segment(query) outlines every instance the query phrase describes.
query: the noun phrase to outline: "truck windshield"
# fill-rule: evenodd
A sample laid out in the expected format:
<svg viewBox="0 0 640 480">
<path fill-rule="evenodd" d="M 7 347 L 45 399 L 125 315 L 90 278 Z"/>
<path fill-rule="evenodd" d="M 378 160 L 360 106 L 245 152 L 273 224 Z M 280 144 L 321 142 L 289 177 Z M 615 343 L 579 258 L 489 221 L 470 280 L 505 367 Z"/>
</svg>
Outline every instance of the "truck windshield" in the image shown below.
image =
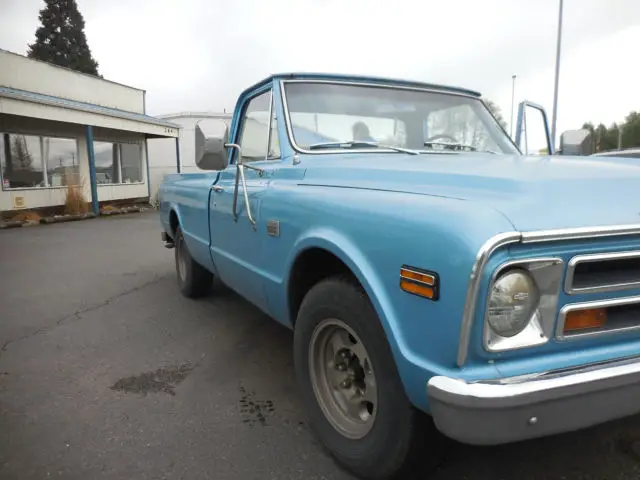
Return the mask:
<svg viewBox="0 0 640 480">
<path fill-rule="evenodd" d="M 394 146 L 418 151 L 422 153 L 462 151 L 519 154 L 518 150 L 480 99 L 476 97 L 442 91 L 407 89 L 401 86 L 385 87 L 344 83 L 319 82 L 302 80 L 283 82 L 289 124 L 295 145 L 302 150 L 327 151 L 317 144 L 323 144 L 341 151 L 372 150 L 364 142 L 374 142 L 380 145 Z"/>
</svg>

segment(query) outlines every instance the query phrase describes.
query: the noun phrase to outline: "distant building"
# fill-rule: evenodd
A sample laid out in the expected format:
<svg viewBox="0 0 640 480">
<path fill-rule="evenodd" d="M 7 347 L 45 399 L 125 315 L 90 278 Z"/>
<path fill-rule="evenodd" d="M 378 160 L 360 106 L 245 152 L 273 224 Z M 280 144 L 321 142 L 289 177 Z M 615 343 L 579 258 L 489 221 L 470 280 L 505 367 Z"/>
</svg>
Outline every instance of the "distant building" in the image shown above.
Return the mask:
<svg viewBox="0 0 640 480">
<path fill-rule="evenodd" d="M 60 206 L 64 204 L 67 184 L 84 185 L 85 196 L 96 211 L 100 202 L 149 199 L 150 193 L 147 139 L 162 138 L 174 143 L 174 164 L 175 160 L 175 145 L 179 136 L 179 126 L 166 120 L 148 116 L 145 112 L 145 91 L 74 71 L 0 49 L 0 211 Z"/>
<path fill-rule="evenodd" d="M 180 172 L 187 173 L 201 171 L 195 164 L 195 126 L 199 120 L 215 118 L 224 120 L 229 126 L 232 118 L 232 113 L 198 112 L 180 112 L 172 114 L 162 115 L 157 117 L 180 126 L 179 141 L 179 154 Z M 164 176 L 168 173 L 174 173 L 178 172 L 176 158 L 176 143 L 168 139 L 159 139 L 149 142 L 149 171 L 151 198 L 153 199 Z"/>
</svg>

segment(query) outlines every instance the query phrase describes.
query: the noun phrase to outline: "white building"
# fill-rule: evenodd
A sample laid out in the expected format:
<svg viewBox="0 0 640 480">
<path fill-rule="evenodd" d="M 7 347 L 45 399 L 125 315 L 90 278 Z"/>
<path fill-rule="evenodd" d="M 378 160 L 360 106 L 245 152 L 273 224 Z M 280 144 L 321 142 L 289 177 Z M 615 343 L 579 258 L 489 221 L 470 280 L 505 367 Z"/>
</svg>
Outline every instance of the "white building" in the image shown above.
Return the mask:
<svg viewBox="0 0 640 480">
<path fill-rule="evenodd" d="M 222 119 L 230 126 L 232 113 L 192 112 L 181 112 L 158 116 L 159 118 L 180 126 L 179 139 L 178 144 L 169 139 L 162 139 L 154 140 L 148 143 L 149 159 L 150 196 L 153 200 L 165 174 L 180 172 L 185 173 L 201 171 L 195 164 L 195 126 L 200 120 L 214 118 Z M 176 163 L 176 153 L 178 157 Z"/>
<path fill-rule="evenodd" d="M 66 185 L 83 185 L 85 196 L 97 214 L 99 203 L 130 199 L 141 200 L 150 198 L 148 139 L 163 138 L 174 144 L 174 162 L 179 133 L 179 126 L 166 120 L 145 115 L 145 91 L 35 60 L 0 49 L 0 172 L 1 176 L 0 211 L 60 206 L 65 203 Z"/>
</svg>

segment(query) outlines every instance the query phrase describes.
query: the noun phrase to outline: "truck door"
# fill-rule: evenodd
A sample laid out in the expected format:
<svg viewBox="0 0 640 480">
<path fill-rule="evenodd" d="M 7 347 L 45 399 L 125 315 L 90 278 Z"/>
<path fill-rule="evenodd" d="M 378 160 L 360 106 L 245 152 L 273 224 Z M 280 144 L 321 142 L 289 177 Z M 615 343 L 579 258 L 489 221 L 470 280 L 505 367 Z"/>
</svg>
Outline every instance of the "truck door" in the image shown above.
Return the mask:
<svg viewBox="0 0 640 480">
<path fill-rule="evenodd" d="M 212 187 L 212 193 L 210 197 L 210 222 L 211 254 L 220 278 L 231 288 L 261 308 L 266 309 L 267 305 L 263 287 L 264 281 L 264 270 L 262 269 L 261 246 L 266 234 L 265 221 L 261 214 L 261 200 L 268 186 L 271 174 L 279 167 L 280 151 L 278 142 L 276 122 L 270 120 L 275 116 L 271 89 L 261 92 L 247 100 L 239 121 L 236 136 L 229 141 L 240 145 L 240 152 L 235 148 L 231 155 L 229 165 L 221 174 L 218 181 Z M 237 165 L 241 151 L 245 177 L 246 193 Z"/>
</svg>

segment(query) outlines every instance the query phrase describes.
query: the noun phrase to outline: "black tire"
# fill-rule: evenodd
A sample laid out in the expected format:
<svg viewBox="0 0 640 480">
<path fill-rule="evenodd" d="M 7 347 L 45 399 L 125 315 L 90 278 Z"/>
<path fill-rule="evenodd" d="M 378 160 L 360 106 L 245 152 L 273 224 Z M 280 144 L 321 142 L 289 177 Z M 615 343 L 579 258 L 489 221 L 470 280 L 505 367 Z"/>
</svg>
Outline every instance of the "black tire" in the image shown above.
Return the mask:
<svg viewBox="0 0 640 480">
<path fill-rule="evenodd" d="M 177 281 L 181 292 L 186 298 L 196 298 L 201 297 L 207 294 L 211 291 L 213 280 L 213 274 L 200 265 L 191 257 L 180 226 L 176 228 L 174 241 L 175 247 L 175 261 Z M 181 257 L 184 261 L 183 265 L 184 271 L 181 272 Z"/>
<path fill-rule="evenodd" d="M 437 432 L 430 417 L 414 408 L 407 398 L 382 326 L 374 309 L 362 288 L 348 277 L 334 277 L 319 282 L 305 296 L 298 314 L 294 335 L 294 360 L 297 379 L 311 426 L 324 446 L 343 468 L 362 479 L 377 480 L 422 478 L 433 470 L 442 457 L 444 437 Z M 343 435 L 325 416 L 314 391 L 309 357 L 314 330 L 326 319 L 336 319 L 345 323 L 357 336 L 364 346 L 373 367 L 377 389 L 377 411 L 370 430 L 362 438 L 355 440 Z"/>
</svg>

